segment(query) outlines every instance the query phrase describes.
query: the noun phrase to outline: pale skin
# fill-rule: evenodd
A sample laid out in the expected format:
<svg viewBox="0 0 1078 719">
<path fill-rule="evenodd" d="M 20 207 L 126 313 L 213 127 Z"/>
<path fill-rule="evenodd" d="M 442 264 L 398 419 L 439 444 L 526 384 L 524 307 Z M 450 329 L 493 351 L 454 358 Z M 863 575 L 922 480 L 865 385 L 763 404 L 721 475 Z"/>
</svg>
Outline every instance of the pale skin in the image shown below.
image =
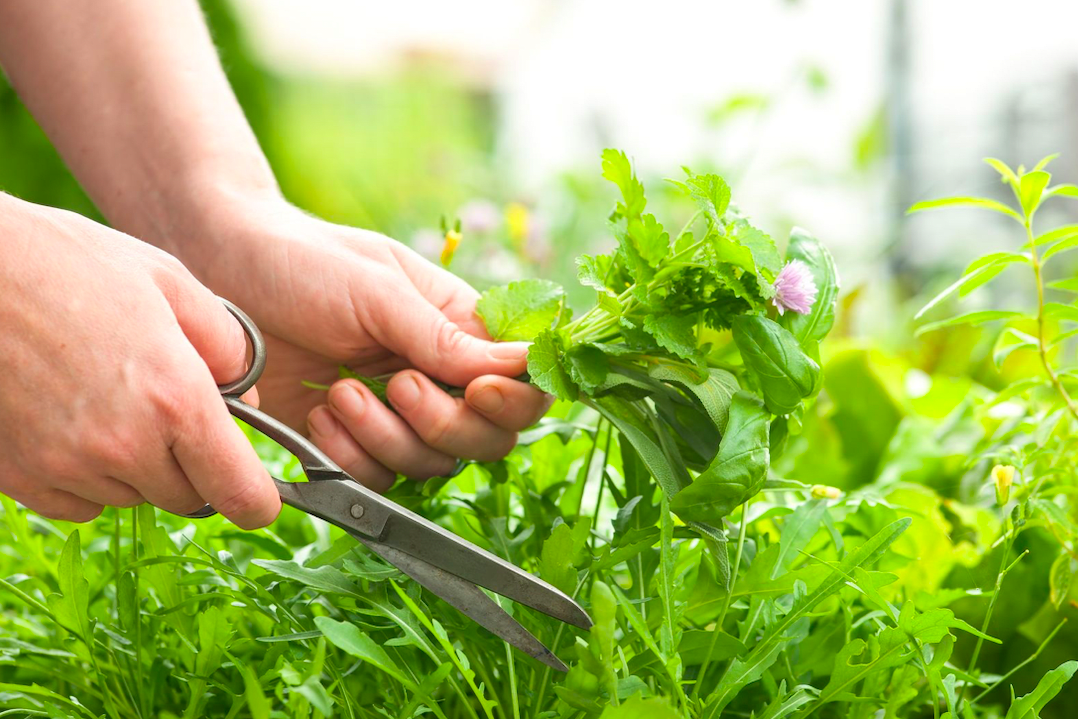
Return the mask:
<svg viewBox="0 0 1078 719">
<path fill-rule="evenodd" d="M 549 397 L 514 378 L 526 369 L 526 345 L 490 342 L 474 312 L 475 290 L 388 237 L 311 218 L 287 203 L 227 83 L 195 0 L 101 0 L 91 3 L 37 0 L 0 4 L 0 66 L 114 229 L 0 194 L 0 479 L 0 490 L 46 516 L 77 521 L 93 519 L 106 505 L 131 506 L 145 500 L 170 511 L 189 512 L 208 502 L 237 524 L 250 529 L 271 523 L 281 508 L 277 492 L 250 445 L 232 422 L 214 386 L 242 373 L 245 349 L 242 331 L 212 295 L 227 297 L 246 310 L 267 334 L 269 364 L 255 397 L 263 409 L 305 431 L 334 460 L 366 485 L 383 491 L 399 473 L 419 479 L 446 474 L 460 457 L 488 461 L 503 457 L 514 445 L 517 431 L 535 422 L 549 406 Z M 356 380 L 335 381 L 341 362 L 366 375 L 399 371 L 388 387 L 389 410 Z M 461 399 L 441 391 L 430 378 L 466 389 Z M 300 380 L 333 384 L 329 394 L 304 388 Z"/>
</svg>

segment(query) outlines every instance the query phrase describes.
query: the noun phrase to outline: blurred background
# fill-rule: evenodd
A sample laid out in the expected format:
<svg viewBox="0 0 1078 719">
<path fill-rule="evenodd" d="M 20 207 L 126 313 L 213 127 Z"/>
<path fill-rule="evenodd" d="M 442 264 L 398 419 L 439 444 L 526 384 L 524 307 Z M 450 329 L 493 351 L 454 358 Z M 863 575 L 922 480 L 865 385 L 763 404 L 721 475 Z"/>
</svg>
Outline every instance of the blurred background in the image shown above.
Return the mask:
<svg viewBox="0 0 1078 719">
<path fill-rule="evenodd" d="M 794 223 L 824 238 L 838 258 L 848 302 L 846 330 L 887 335 L 902 343 L 909 300 L 936 286 L 979 253 L 1017 241 L 994 217 L 964 211 L 905 219 L 905 210 L 913 201 L 948 194 L 979 194 L 1007 199 L 992 170 L 978 162 L 984 155 L 1030 166 L 1047 153 L 1062 153 L 1053 168 L 1061 179 L 1078 180 L 1078 43 L 1072 41 L 1078 6 L 1063 0 L 1027 0 L 1019 8 L 999 0 L 837 2 L 778 0 L 745 3 L 668 0 L 641 13 L 613 0 L 479 0 L 378 3 L 347 0 L 205 0 L 204 5 L 233 84 L 289 198 L 325 218 L 384 231 L 434 259 L 441 249 L 440 217 L 463 219 L 466 238 L 454 269 L 480 285 L 537 273 L 572 283 L 574 256 L 612 244 L 603 222 L 613 194 L 599 178 L 599 151 L 613 145 L 633 156 L 658 207 L 664 206 L 662 177 L 679 177 L 681 165 L 723 173 L 742 209 L 782 243 Z M 40 202 L 95 213 L 9 88 L 0 89 L 0 189 Z M 665 221 L 672 226 L 683 210 L 672 206 Z"/>
</svg>

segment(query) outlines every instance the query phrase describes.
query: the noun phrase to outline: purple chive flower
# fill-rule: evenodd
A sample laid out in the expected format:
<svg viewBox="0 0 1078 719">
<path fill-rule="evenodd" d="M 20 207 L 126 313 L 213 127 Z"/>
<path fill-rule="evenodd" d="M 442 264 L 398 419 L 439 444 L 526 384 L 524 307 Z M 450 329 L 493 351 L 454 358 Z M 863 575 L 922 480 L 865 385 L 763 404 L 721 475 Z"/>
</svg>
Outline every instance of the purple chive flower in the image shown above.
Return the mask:
<svg viewBox="0 0 1078 719">
<path fill-rule="evenodd" d="M 786 309 L 802 314 L 808 314 L 816 299 L 818 291 L 809 267 L 799 260 L 788 261 L 778 275 L 774 283 L 775 295 L 772 301 L 781 316 Z"/>
<path fill-rule="evenodd" d="M 460 208 L 459 214 L 462 224 L 462 228 L 465 233 L 471 232 L 480 234 L 493 231 L 500 225 L 502 218 L 501 212 L 495 204 L 485 199 L 477 199 L 470 201 Z"/>
</svg>

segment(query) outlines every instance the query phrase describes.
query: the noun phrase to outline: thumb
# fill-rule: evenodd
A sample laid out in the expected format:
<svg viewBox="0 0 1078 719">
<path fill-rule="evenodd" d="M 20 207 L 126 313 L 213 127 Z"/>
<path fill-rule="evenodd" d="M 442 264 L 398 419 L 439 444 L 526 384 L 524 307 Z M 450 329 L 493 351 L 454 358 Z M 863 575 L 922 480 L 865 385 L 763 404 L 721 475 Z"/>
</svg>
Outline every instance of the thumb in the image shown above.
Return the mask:
<svg viewBox="0 0 1078 719">
<path fill-rule="evenodd" d="M 416 292 L 407 295 L 393 313 L 398 321 L 383 322 L 383 344 L 395 353 L 404 357 L 423 373 L 454 386 L 463 387 L 479 376 L 491 374 L 514 377 L 526 371 L 528 344 L 521 342 L 492 342 L 475 336 L 447 318 L 441 311 Z"/>
<path fill-rule="evenodd" d="M 167 280 L 158 284 L 165 296 L 183 333 L 210 370 L 216 384 L 224 384 L 240 378 L 247 369 L 247 339 L 242 327 L 214 294 L 181 267 L 182 272 L 173 272 Z"/>
</svg>

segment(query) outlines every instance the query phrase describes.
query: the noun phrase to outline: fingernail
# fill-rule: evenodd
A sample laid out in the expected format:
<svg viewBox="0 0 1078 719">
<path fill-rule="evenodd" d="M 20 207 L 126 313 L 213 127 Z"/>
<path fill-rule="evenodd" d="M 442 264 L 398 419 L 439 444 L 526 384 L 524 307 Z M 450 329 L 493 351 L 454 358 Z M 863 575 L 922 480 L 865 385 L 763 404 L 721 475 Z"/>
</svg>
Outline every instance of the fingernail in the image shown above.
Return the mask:
<svg viewBox="0 0 1078 719">
<path fill-rule="evenodd" d="M 359 391 L 349 384 L 343 383 L 339 387 L 329 393 L 329 401 L 331 405 L 344 415 L 352 419 L 356 419 L 361 416 L 365 408 L 365 398 L 361 395 Z"/>
<path fill-rule="evenodd" d="M 311 433 L 327 437 L 334 433 L 336 422 L 331 413 L 328 407 L 320 406 L 311 412 L 308 417 L 308 425 Z"/>
<path fill-rule="evenodd" d="M 487 386 L 475 393 L 469 401 L 470 405 L 483 412 L 492 414 L 501 411 L 505 403 L 503 394 L 495 386 Z"/>
<path fill-rule="evenodd" d="M 499 343 L 492 343 L 488 351 L 490 356 L 495 359 L 504 360 L 517 360 L 524 359 L 527 355 L 529 344 L 522 342 L 501 342 Z"/>
<path fill-rule="evenodd" d="M 394 405 L 401 410 L 408 411 L 416 407 L 420 401 L 421 389 L 416 379 L 409 374 L 405 374 L 396 382 L 392 392 L 391 398 Z"/>
</svg>

